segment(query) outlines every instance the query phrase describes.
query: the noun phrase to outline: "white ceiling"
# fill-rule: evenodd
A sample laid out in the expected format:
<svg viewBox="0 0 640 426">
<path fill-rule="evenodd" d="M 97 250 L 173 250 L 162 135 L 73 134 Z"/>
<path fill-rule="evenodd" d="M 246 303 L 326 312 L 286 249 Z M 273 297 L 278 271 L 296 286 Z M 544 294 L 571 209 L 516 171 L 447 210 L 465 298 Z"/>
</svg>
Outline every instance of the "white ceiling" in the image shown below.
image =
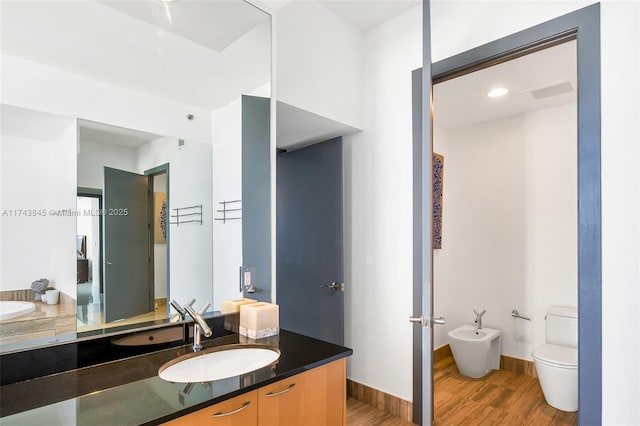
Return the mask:
<svg viewBox="0 0 640 426">
<path fill-rule="evenodd" d="M 461 127 L 561 105 L 577 101 L 577 84 L 576 43 L 573 41 L 534 53 L 438 84 L 434 85 L 434 121 L 437 125 L 447 128 Z M 574 88 L 571 92 L 536 100 L 529 91 L 540 89 L 567 82 Z M 485 95 L 494 87 L 506 87 L 510 92 L 501 98 L 490 98 Z"/>
<path fill-rule="evenodd" d="M 365 32 L 378 25 L 415 6 L 422 3 L 422 0 L 322 0 L 318 0 L 319 3 L 334 13 L 353 25 L 361 31 Z"/>
<path fill-rule="evenodd" d="M 90 0 L 74 1 L 3 1 L 0 19 L 0 37 L 2 54 L 16 57 L 185 104 L 211 110 L 215 109 L 270 82 L 271 54 L 270 17 L 242 0 L 231 0 L 207 2 L 183 0 L 167 5 L 174 23 L 173 27 L 158 5 L 151 7 L 148 0 L 105 4 Z M 217 20 L 226 22 L 225 26 L 210 26 L 208 20 L 214 13 Z M 227 45 L 222 51 L 212 50 L 206 44 Z M 230 35 L 221 34 L 226 27 L 233 27 Z M 197 23 L 188 29 L 187 21 Z M 248 19 L 243 25 L 238 22 Z M 227 4 L 223 9 L 219 3 Z M 210 33 L 211 39 L 204 40 Z"/>
<path fill-rule="evenodd" d="M 247 3 L 238 1 L 217 1 L 183 0 L 171 2 L 163 2 L 155 0 L 118 1 L 108 0 L 99 2 L 127 15 L 202 45 L 216 51 L 222 51 L 258 25 L 269 21 L 269 16 L 263 12 Z"/>
<path fill-rule="evenodd" d="M 282 102 L 277 101 L 277 124 L 276 128 L 277 140 L 277 148 L 288 150 L 297 149 L 336 137 L 358 132 L 359 130 L 354 128 Z"/>
</svg>

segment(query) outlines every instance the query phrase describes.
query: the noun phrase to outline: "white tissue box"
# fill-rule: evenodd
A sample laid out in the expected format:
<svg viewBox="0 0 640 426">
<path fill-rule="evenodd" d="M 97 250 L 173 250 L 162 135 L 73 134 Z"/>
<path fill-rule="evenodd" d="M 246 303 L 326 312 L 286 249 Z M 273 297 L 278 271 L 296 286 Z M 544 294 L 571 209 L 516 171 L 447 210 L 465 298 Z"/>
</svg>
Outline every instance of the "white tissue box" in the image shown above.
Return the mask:
<svg viewBox="0 0 640 426">
<path fill-rule="evenodd" d="M 279 305 L 262 302 L 240 305 L 240 315 L 239 334 L 254 339 L 259 339 L 279 334 Z"/>
</svg>

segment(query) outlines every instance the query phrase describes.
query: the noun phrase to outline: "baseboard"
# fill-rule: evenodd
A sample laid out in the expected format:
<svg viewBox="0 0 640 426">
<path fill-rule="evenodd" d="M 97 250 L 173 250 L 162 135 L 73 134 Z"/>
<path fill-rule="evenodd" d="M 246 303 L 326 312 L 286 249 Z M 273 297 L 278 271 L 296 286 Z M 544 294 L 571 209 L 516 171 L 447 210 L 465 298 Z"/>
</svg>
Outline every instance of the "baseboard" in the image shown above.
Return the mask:
<svg viewBox="0 0 640 426">
<path fill-rule="evenodd" d="M 534 363 L 531 361 L 521 359 L 503 355 L 501 355 L 500 365 L 500 369 L 510 371 L 516 373 L 530 376 L 536 378 L 538 378 Z"/>
<path fill-rule="evenodd" d="M 407 421 L 412 421 L 412 410 L 413 404 L 410 402 L 354 381 L 347 379 L 347 395 L 396 417 L 400 418 Z"/>
<path fill-rule="evenodd" d="M 449 344 L 446 344 L 434 350 L 433 355 L 433 362 L 436 363 L 445 358 L 452 356 L 452 352 Z"/>
</svg>

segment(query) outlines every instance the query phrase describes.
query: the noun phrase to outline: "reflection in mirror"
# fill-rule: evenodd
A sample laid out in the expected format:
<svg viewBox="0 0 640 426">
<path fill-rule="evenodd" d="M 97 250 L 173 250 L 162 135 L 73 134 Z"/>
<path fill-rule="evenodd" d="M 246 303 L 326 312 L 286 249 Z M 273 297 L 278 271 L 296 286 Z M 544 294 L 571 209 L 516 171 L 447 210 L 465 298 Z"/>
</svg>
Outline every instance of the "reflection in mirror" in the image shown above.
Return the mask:
<svg viewBox="0 0 640 426">
<path fill-rule="evenodd" d="M 242 96 L 270 98 L 270 16 L 244 1 L 232 0 L 221 2 L 85 2 L 3 2 L 1 21 L 1 103 L 0 196 L 2 250 L 0 254 L 0 300 L 34 301 L 35 310 L 11 320 L 0 319 L 2 351 L 38 346 L 76 338 L 76 329 L 105 333 L 108 326 L 140 327 L 138 313 L 167 321 L 171 309 L 166 301 L 175 298 L 181 305 L 194 296 L 197 308 L 212 300 L 211 314 L 220 308 L 222 300 L 239 296 L 238 268 L 245 263 L 242 243 L 244 220 L 217 222 L 220 201 L 243 199 Z M 158 238 L 162 225 L 142 233 L 143 247 L 154 259 L 146 261 L 146 273 L 132 271 L 133 254 L 124 247 L 112 249 L 116 258 L 109 257 L 109 229 L 121 227 L 120 242 L 145 226 L 113 223 L 109 219 L 122 219 L 132 204 L 122 205 L 109 216 L 110 194 L 104 183 L 110 172 L 141 175 L 153 189 L 141 211 L 156 217 L 162 210 L 162 193 L 166 194 L 166 221 L 175 221 L 176 208 L 202 205 L 201 223 L 167 224 L 165 242 Z M 142 297 L 122 296 L 120 288 L 110 293 L 110 270 L 113 265 L 112 278 L 123 286 L 124 277 L 145 283 Z M 61 290 L 57 306 L 33 300 L 42 286 Z M 270 271 L 259 271 L 264 292 L 269 295 Z M 269 249 L 263 254 L 270 266 Z M 264 144 L 269 147 L 268 127 Z"/>
<path fill-rule="evenodd" d="M 211 285 L 171 287 L 171 274 L 179 282 L 184 279 L 204 283 L 211 281 L 212 231 L 212 145 L 208 143 L 180 139 L 79 120 L 77 168 L 78 201 L 77 210 L 77 238 L 86 237 L 90 247 L 85 256 L 78 255 L 77 288 L 78 330 L 83 331 L 112 326 L 167 319 L 167 296 L 182 299 L 193 297 L 201 303 L 212 300 Z M 189 293 L 182 292 L 182 288 L 190 288 Z"/>
</svg>

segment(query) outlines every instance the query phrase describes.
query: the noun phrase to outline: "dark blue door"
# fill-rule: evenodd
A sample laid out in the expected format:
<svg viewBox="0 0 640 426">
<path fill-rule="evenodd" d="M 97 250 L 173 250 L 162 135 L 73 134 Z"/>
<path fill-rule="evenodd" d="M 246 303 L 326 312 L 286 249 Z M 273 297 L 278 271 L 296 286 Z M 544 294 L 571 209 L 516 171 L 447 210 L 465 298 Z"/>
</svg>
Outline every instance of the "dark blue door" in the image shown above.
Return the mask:
<svg viewBox="0 0 640 426">
<path fill-rule="evenodd" d="M 343 241 L 342 182 L 342 137 L 297 150 L 279 153 L 277 163 L 277 261 L 277 302 L 280 307 L 280 326 L 285 329 L 341 345 L 344 343 Z"/>
</svg>

